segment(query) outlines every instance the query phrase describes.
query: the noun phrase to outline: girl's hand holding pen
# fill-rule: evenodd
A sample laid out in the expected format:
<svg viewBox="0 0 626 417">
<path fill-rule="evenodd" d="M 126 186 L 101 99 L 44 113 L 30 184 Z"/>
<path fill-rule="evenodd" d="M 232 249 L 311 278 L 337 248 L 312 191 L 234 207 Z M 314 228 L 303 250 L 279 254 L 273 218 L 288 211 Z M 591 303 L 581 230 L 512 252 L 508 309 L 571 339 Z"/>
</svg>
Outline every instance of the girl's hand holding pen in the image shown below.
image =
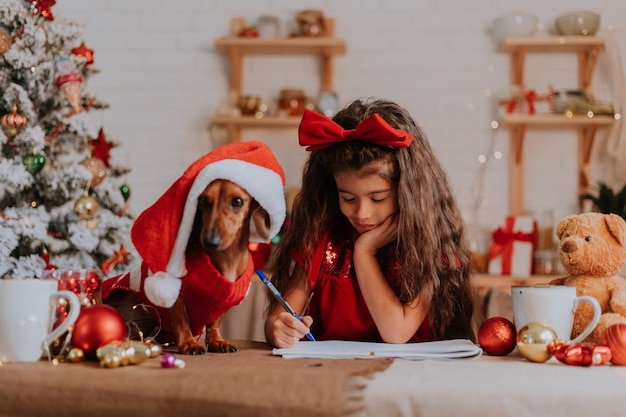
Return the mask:
<svg viewBox="0 0 626 417">
<path fill-rule="evenodd" d="M 313 319 L 309 316 L 301 316 L 302 322 L 288 312 L 283 311 L 276 316 L 272 323 L 271 335 L 274 347 L 285 348 L 294 347 L 298 341 L 306 337 L 307 333 L 310 333 L 310 327 L 313 321 Z"/>
</svg>

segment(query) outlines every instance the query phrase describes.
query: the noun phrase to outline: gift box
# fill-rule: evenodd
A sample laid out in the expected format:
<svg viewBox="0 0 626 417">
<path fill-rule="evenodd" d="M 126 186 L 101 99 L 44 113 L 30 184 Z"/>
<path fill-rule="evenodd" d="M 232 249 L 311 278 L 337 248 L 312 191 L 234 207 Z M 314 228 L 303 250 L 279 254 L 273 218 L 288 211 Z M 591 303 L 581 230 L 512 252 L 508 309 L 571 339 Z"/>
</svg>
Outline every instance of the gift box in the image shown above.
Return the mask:
<svg viewBox="0 0 626 417">
<path fill-rule="evenodd" d="M 489 260 L 488 273 L 498 275 L 528 276 L 532 274 L 534 244 L 536 232 L 536 226 L 534 218 L 530 216 L 508 216 L 505 220 L 505 224 L 492 232 L 492 241 L 489 250 Z"/>
<path fill-rule="evenodd" d="M 527 104 L 528 114 L 550 114 L 554 113 L 554 89 L 550 86 L 538 86 L 524 91 L 524 96 Z"/>
<path fill-rule="evenodd" d="M 498 94 L 498 103 L 497 112 L 499 117 L 502 117 L 508 114 L 517 113 L 526 113 L 526 100 L 521 87 L 517 85 L 510 85 L 508 88 Z"/>
</svg>

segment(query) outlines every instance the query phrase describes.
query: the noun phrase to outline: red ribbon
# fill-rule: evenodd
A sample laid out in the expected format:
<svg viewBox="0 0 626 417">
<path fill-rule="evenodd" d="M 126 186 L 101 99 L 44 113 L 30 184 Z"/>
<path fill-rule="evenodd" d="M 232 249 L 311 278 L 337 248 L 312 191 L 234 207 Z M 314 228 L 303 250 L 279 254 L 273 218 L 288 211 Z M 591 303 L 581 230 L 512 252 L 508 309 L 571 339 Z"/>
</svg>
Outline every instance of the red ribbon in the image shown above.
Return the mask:
<svg viewBox="0 0 626 417">
<path fill-rule="evenodd" d="M 534 235 L 532 232 L 528 233 L 526 232 L 514 231 L 515 217 L 511 216 L 506 218 L 505 227 L 496 229 L 492 234 L 492 243 L 489 249 L 489 259 L 491 260 L 500 255 L 502 260 L 502 269 L 501 273 L 508 276 L 511 272 L 511 268 L 513 251 L 513 245 L 514 241 L 528 242 L 533 243 L 534 241 Z"/>
<path fill-rule="evenodd" d="M 537 92 L 533 89 L 529 89 L 524 95 L 526 100 L 528 104 L 529 114 L 533 114 L 535 113 L 535 109 L 534 102 L 537 97 Z"/>
<path fill-rule="evenodd" d="M 349 129 L 345 130 L 332 120 L 316 112 L 305 109 L 298 131 L 299 137 L 299 144 L 302 146 L 307 146 L 306 151 L 314 151 L 326 148 L 343 141 L 352 140 L 359 140 L 383 146 L 400 147 L 408 147 L 412 141 L 413 136 L 405 131 L 391 127 L 380 115 L 374 114 L 364 120 L 354 129 Z"/>
</svg>

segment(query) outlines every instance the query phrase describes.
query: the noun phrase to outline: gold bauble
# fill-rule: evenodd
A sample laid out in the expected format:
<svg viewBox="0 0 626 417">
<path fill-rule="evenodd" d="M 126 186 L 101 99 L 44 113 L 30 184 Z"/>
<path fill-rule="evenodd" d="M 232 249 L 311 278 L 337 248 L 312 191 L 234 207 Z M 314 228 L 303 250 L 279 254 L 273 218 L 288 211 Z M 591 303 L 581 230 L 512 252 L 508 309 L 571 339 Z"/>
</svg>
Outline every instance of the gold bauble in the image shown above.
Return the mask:
<svg viewBox="0 0 626 417">
<path fill-rule="evenodd" d="M 78 348 L 73 348 L 68 352 L 67 359 L 68 361 L 74 363 L 82 362 L 84 359 L 84 353 L 82 349 Z"/>
<path fill-rule="evenodd" d="M 558 340 L 556 332 L 552 329 L 544 324 L 539 322 L 531 322 L 522 327 L 519 331 L 517 337 L 517 347 L 521 355 L 528 360 L 532 362 L 541 363 L 545 362 L 551 358 L 552 354 L 549 348 L 550 344 L 554 343 Z"/>
<path fill-rule="evenodd" d="M 160 356 L 163 351 L 162 345 L 157 342 L 153 340 L 151 340 L 144 342 L 148 345 L 150 352 L 150 358 L 154 358 Z"/>
<path fill-rule="evenodd" d="M 93 218 L 97 211 L 99 207 L 98 202 L 91 196 L 86 195 L 79 198 L 76 202 L 74 207 L 74 211 L 80 219 L 84 220 L 88 220 Z"/>
</svg>

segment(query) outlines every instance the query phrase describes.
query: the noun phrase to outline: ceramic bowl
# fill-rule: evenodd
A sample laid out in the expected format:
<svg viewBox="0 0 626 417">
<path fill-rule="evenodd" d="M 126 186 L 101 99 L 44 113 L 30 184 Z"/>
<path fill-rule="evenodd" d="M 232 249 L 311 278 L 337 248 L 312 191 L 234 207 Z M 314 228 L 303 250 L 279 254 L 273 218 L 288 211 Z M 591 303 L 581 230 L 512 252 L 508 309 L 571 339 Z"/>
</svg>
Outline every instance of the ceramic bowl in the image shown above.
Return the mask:
<svg viewBox="0 0 626 417">
<path fill-rule="evenodd" d="M 599 28 L 600 20 L 600 15 L 597 13 L 589 11 L 576 11 L 578 12 L 573 12 L 562 15 L 556 18 L 555 23 L 556 30 L 559 35 L 568 36 L 590 36 L 595 34 Z"/>
<path fill-rule="evenodd" d="M 536 32 L 539 21 L 538 16 L 523 12 L 514 12 L 499 17 L 494 20 L 491 32 L 494 39 L 497 43 L 502 42 L 506 37 L 521 36 L 531 36 Z"/>
</svg>

